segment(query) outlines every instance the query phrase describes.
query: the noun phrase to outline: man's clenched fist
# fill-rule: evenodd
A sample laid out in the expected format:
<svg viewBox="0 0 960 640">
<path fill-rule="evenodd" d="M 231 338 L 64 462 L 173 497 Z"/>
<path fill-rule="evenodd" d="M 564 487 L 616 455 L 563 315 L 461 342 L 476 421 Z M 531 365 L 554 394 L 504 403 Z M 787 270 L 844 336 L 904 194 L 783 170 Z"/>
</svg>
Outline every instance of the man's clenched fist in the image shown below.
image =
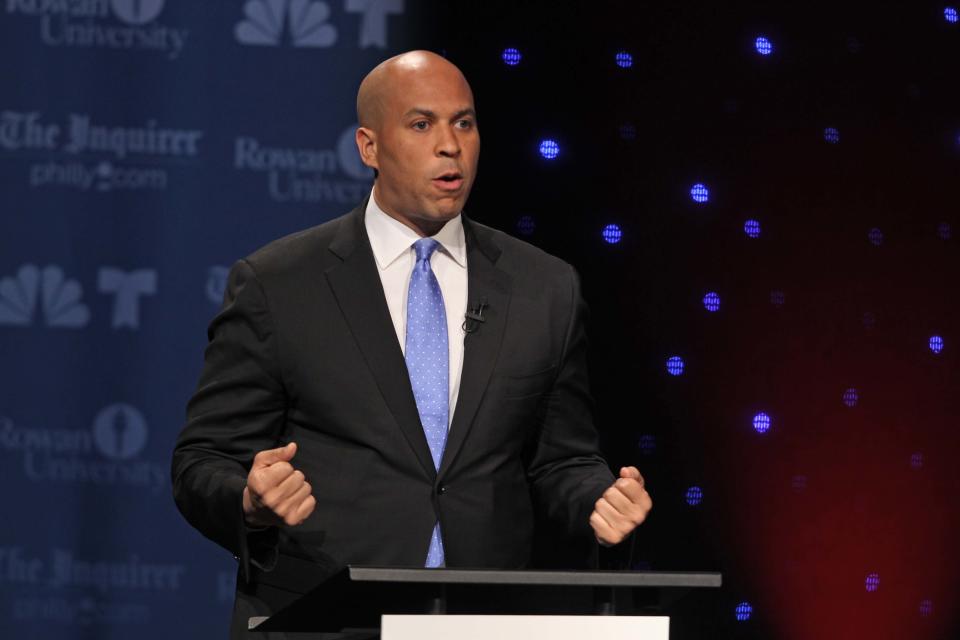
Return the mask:
<svg viewBox="0 0 960 640">
<path fill-rule="evenodd" d="M 595 508 L 589 520 L 591 526 L 599 543 L 605 546 L 610 546 L 620 543 L 640 524 L 644 521 L 652 506 L 652 500 L 645 489 L 643 479 L 636 467 L 625 467 L 620 469 L 620 477 L 609 487 L 595 504 Z"/>
<path fill-rule="evenodd" d="M 243 513 L 248 524 L 255 527 L 282 525 L 294 526 L 302 523 L 313 511 L 316 505 L 310 485 L 301 471 L 295 469 L 290 463 L 297 450 L 297 445 L 292 442 L 284 447 L 258 452 L 254 458 L 243 494 Z"/>
</svg>

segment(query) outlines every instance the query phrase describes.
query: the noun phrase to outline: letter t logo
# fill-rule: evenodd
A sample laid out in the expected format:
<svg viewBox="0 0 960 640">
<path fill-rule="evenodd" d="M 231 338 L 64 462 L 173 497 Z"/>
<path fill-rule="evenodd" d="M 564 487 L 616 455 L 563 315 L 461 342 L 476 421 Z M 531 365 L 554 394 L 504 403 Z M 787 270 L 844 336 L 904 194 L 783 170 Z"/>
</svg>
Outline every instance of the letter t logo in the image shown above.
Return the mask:
<svg viewBox="0 0 960 640">
<path fill-rule="evenodd" d="M 371 46 L 382 48 L 387 48 L 387 15 L 402 15 L 404 11 L 404 0 L 345 0 L 345 11 L 349 13 L 362 13 L 359 42 L 359 47 L 364 48 Z"/>
<path fill-rule="evenodd" d="M 98 276 L 98 290 L 102 293 L 110 293 L 115 294 L 112 322 L 112 328 L 128 327 L 135 329 L 139 327 L 139 299 L 141 295 L 155 295 L 157 286 L 157 275 L 154 269 L 143 269 L 130 272 L 125 272 L 117 268 L 109 267 L 100 268 Z"/>
</svg>

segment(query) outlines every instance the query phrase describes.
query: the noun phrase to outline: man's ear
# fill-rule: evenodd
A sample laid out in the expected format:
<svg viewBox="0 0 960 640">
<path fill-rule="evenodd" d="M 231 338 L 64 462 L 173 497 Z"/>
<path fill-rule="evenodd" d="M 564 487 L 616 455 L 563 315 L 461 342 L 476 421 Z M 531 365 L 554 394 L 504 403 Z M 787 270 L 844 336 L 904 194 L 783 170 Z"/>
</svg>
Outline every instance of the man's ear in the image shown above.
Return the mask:
<svg viewBox="0 0 960 640">
<path fill-rule="evenodd" d="M 356 132 L 355 138 L 359 153 L 363 164 L 371 168 L 376 172 L 378 168 L 377 152 L 375 132 L 371 129 L 364 127 L 359 127 Z"/>
</svg>

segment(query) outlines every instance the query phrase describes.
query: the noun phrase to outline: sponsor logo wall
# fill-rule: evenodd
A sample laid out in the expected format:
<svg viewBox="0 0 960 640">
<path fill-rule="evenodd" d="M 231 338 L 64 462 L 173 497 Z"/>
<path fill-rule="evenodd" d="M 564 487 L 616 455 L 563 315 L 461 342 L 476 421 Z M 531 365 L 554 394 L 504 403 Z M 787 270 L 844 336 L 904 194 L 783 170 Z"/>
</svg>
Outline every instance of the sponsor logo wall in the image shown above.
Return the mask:
<svg viewBox="0 0 960 640">
<path fill-rule="evenodd" d="M 354 145 L 354 94 L 363 74 L 382 59 L 417 44 L 408 30 L 416 18 L 403 0 L 241 0 L 206 3 L 183 0 L 0 0 L 0 50 L 9 70 L 0 81 L 0 443 L 0 476 L 11 498 L 8 526 L 0 527 L 0 637 L 72 638 L 107 637 L 168 638 L 179 619 L 191 623 L 178 637 L 223 637 L 232 604 L 236 565 L 231 556 L 190 528 L 173 506 L 169 475 L 170 454 L 201 366 L 207 325 L 222 301 L 230 264 L 272 239 L 345 213 L 368 194 L 373 175 L 360 161 Z"/>
</svg>

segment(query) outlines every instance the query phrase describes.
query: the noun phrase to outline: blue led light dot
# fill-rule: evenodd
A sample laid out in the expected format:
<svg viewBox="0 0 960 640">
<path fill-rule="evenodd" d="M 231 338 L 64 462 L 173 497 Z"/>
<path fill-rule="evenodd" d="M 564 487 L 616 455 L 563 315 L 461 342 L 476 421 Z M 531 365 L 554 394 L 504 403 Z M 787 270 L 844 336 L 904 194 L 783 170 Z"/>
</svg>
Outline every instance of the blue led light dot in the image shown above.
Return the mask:
<svg viewBox="0 0 960 640">
<path fill-rule="evenodd" d="M 848 407 L 855 407 L 857 404 L 859 399 L 858 392 L 855 388 L 847 388 L 843 393 L 842 399 L 844 404 Z"/>
<path fill-rule="evenodd" d="M 603 240 L 609 244 L 615 244 L 621 241 L 623 234 L 621 227 L 616 224 L 607 224 L 602 231 Z"/>
<path fill-rule="evenodd" d="M 652 455 L 656 449 L 656 437 L 651 434 L 643 434 L 640 439 L 638 445 L 641 451 L 645 455 Z"/>
<path fill-rule="evenodd" d="M 925 599 L 920 602 L 919 607 L 919 612 L 922 617 L 928 617 L 932 614 L 933 610 L 933 601 L 929 599 Z"/>
<path fill-rule="evenodd" d="M 761 234 L 761 226 L 758 220 L 751 219 L 744 222 L 744 232 L 748 237 L 753 238 L 758 238 Z"/>
<path fill-rule="evenodd" d="M 944 8 L 944 18 L 948 23 L 952 23 L 954 24 L 960 21 L 960 16 L 956 7 L 948 6 Z"/>
<path fill-rule="evenodd" d="M 770 297 L 771 304 L 779 308 L 785 305 L 785 293 L 779 290 L 775 290 L 771 292 Z"/>
<path fill-rule="evenodd" d="M 527 236 L 531 235 L 535 231 L 536 225 L 535 219 L 529 215 L 524 215 L 519 218 L 517 224 L 517 228 L 520 234 Z"/>
<path fill-rule="evenodd" d="M 637 135 L 637 130 L 635 125 L 631 123 L 625 123 L 619 126 L 619 134 L 621 139 L 631 141 L 636 139 Z"/>
<path fill-rule="evenodd" d="M 549 160 L 555 159 L 559 154 L 560 149 L 558 143 L 551 139 L 543 139 L 539 146 L 539 151 L 542 157 Z"/>
<path fill-rule="evenodd" d="M 700 505 L 703 499 L 703 490 L 698 486 L 692 486 L 686 491 L 685 498 L 688 505 L 692 506 L 696 506 Z"/>
<path fill-rule="evenodd" d="M 699 204 L 703 204 L 709 201 L 709 190 L 707 186 L 702 183 L 695 183 L 690 190 L 690 195 L 693 201 Z"/>
<path fill-rule="evenodd" d="M 937 234 L 942 240 L 949 240 L 952 235 L 952 229 L 950 224 L 946 222 L 943 222 L 938 225 Z"/>
<path fill-rule="evenodd" d="M 863 313 L 862 320 L 863 325 L 867 329 L 873 329 L 876 324 L 876 315 L 872 312 L 867 311 Z"/>
<path fill-rule="evenodd" d="M 878 573 L 874 572 L 867 575 L 865 581 L 865 587 L 867 592 L 875 592 L 878 590 L 880 582 L 880 578 Z"/>
<path fill-rule="evenodd" d="M 835 144 L 839 143 L 840 137 L 839 130 L 833 127 L 826 127 L 823 134 L 825 141 L 831 144 Z"/>
<path fill-rule="evenodd" d="M 754 430 L 758 433 L 763 434 L 770 430 L 772 422 L 771 417 L 764 412 L 760 412 L 753 417 L 752 423 Z"/>
<path fill-rule="evenodd" d="M 911 454 L 910 461 L 910 465 L 912 469 L 917 470 L 921 469 L 924 464 L 924 455 L 920 452 L 916 452 Z"/>
<path fill-rule="evenodd" d="M 670 356 L 666 363 L 666 367 L 669 374 L 673 376 L 680 376 L 684 371 L 685 363 L 682 357 L 676 356 Z"/>
<path fill-rule="evenodd" d="M 943 337 L 938 335 L 930 336 L 929 343 L 929 350 L 935 354 L 940 354 L 944 350 L 945 344 Z"/>
<path fill-rule="evenodd" d="M 715 292 L 707 292 L 703 298 L 703 307 L 709 312 L 716 312 L 719 310 L 721 301 L 719 294 Z"/>
<path fill-rule="evenodd" d="M 882 231 L 876 227 L 869 230 L 868 235 L 868 239 L 871 244 L 878 247 L 882 245 L 884 238 Z"/>
<path fill-rule="evenodd" d="M 517 48 L 510 47 L 503 50 L 501 57 L 503 62 L 509 66 L 515 66 L 519 64 L 523 56 Z"/>
<path fill-rule="evenodd" d="M 794 475 L 791 480 L 791 485 L 793 489 L 796 493 L 802 493 L 806 488 L 808 483 L 808 479 L 806 475 L 798 474 L 800 475 Z"/>
<path fill-rule="evenodd" d="M 751 604 L 747 602 L 741 602 L 736 606 L 735 610 L 735 614 L 736 620 L 741 622 L 749 620 L 752 614 L 753 610 Z"/>
<path fill-rule="evenodd" d="M 628 68 L 632 67 L 633 63 L 633 55 L 625 51 L 621 51 L 616 54 L 615 59 L 616 65 L 621 68 Z"/>
<path fill-rule="evenodd" d="M 763 56 L 769 56 L 773 51 L 773 46 L 771 41 L 766 36 L 758 36 L 755 40 L 754 46 L 757 52 L 758 53 Z"/>
</svg>

